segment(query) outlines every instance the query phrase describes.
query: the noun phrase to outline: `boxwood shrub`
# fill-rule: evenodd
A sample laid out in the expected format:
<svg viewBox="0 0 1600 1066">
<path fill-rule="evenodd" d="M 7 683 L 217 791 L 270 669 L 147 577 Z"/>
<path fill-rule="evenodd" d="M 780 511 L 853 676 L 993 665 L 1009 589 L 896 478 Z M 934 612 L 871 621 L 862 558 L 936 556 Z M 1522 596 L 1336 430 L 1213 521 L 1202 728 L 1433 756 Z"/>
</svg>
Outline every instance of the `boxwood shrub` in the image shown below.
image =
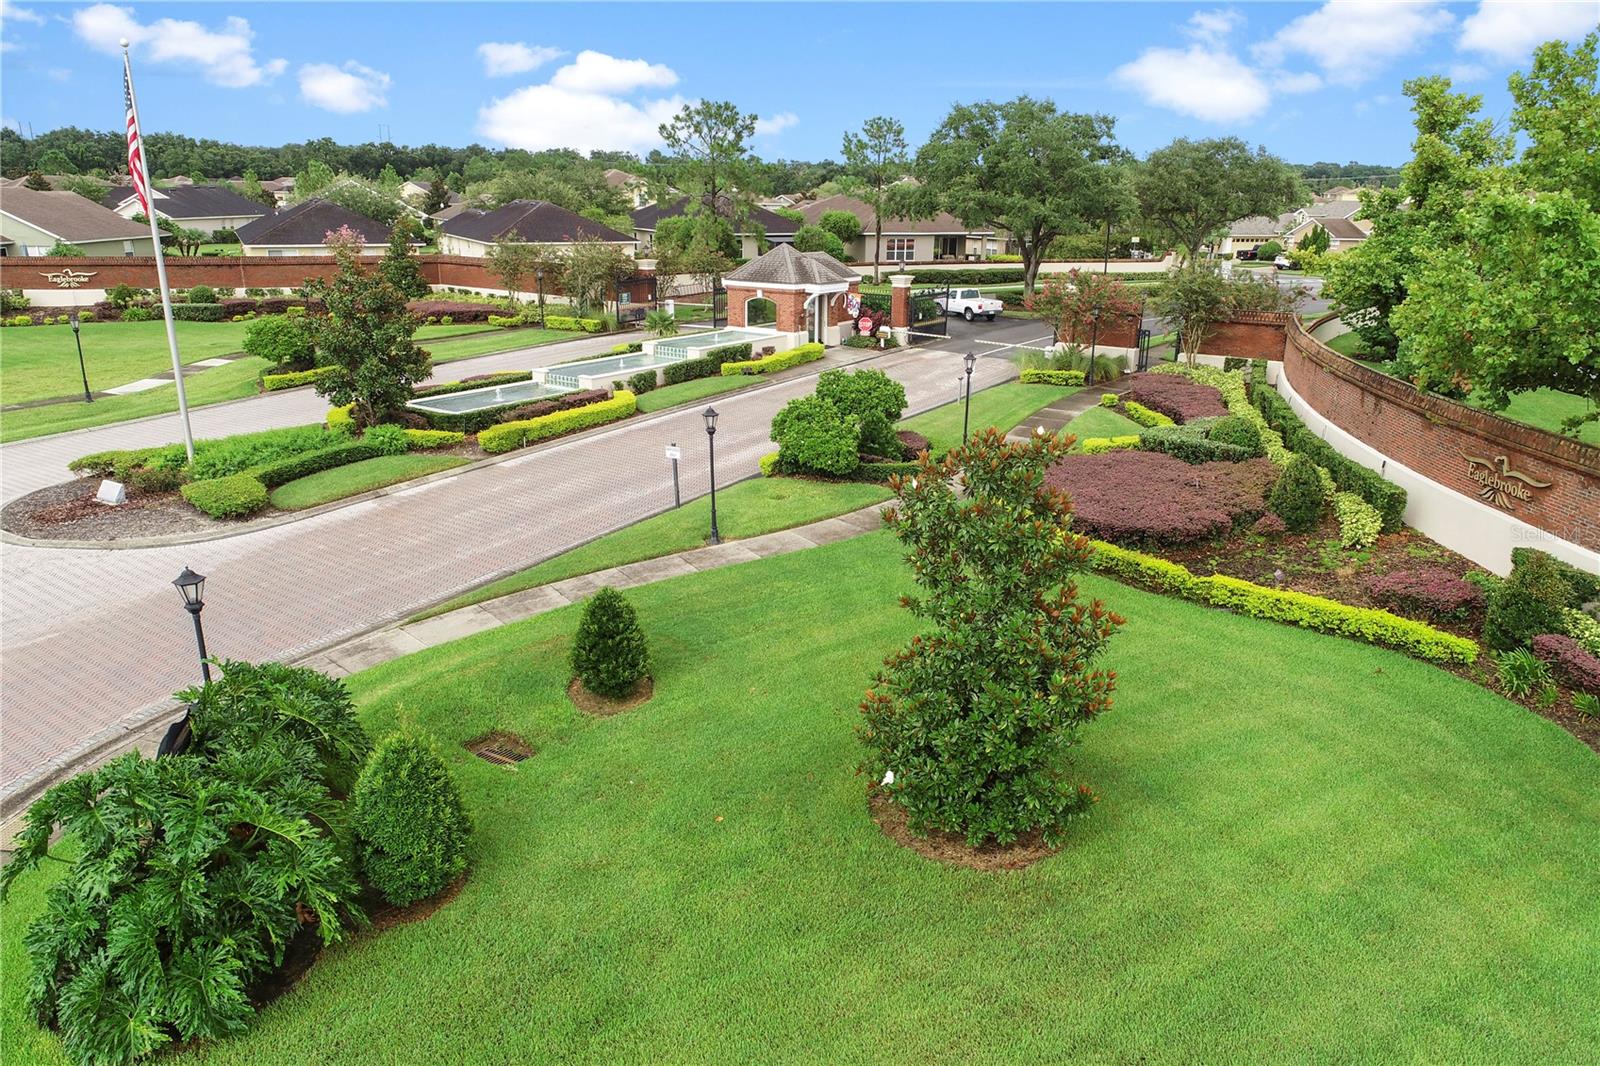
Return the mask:
<svg viewBox="0 0 1600 1066">
<path fill-rule="evenodd" d="M 1571 589 L 1553 557 L 1542 551 L 1524 554 L 1521 565 L 1515 566 L 1511 574 L 1494 592 L 1489 599 L 1485 620 L 1484 635 L 1486 643 L 1499 652 L 1525 646 L 1536 635 L 1562 632 L 1563 612 L 1568 606 Z"/>
<path fill-rule="evenodd" d="M 1222 461 L 1237 462 L 1254 457 L 1252 453 L 1239 446 L 1208 438 L 1198 433 L 1185 431 L 1183 427 L 1171 426 L 1156 426 L 1138 435 L 1136 448 L 1146 451 L 1160 452 L 1191 464 Z"/>
<path fill-rule="evenodd" d="M 1579 607 L 1586 603 L 1600 601 L 1600 574 L 1591 574 L 1556 558 L 1548 553 L 1533 548 L 1519 547 L 1512 550 L 1513 570 L 1539 559 L 1541 564 L 1548 566 L 1566 582 L 1570 590 L 1567 606 Z"/>
<path fill-rule="evenodd" d="M 389 454 L 380 443 L 363 439 L 333 445 L 329 447 L 284 458 L 254 468 L 247 473 L 267 488 L 274 488 L 310 474 L 355 462 Z"/>
<path fill-rule="evenodd" d="M 367 880 L 391 905 L 403 906 L 438 894 L 466 869 L 466 845 L 471 831 L 471 823 L 457 785 L 435 746 L 429 740 L 397 734 L 380 741 L 361 773 L 350 796 L 352 821 L 360 865 Z"/>
<path fill-rule="evenodd" d="M 1061 386 L 1082 386 L 1085 382 L 1084 371 L 1078 370 L 1022 369 L 1019 380 L 1024 384 L 1041 384 Z"/>
<path fill-rule="evenodd" d="M 629 417 L 637 411 L 636 396 L 624 389 L 610 399 L 529 419 L 502 423 L 479 431 L 478 444 L 489 454 L 501 453 L 564 434 Z"/>
<path fill-rule="evenodd" d="M 228 317 L 222 304 L 218 303 L 186 303 L 182 304 L 173 304 L 172 315 L 174 321 L 219 322 L 225 321 Z"/>
<path fill-rule="evenodd" d="M 187 483 L 179 489 L 185 500 L 213 518 L 226 518 L 243 517 L 263 509 L 267 504 L 268 496 L 266 486 L 254 476 L 242 473 Z"/>
<path fill-rule="evenodd" d="M 405 429 L 404 433 L 410 450 L 424 450 L 455 446 L 464 442 L 465 434 L 453 431 L 439 430 Z"/>
<path fill-rule="evenodd" d="M 442 382 L 413 388 L 413 398 L 420 398 L 450 394 L 480 388 L 524 382 L 531 379 L 531 371 L 508 371 L 473 376 L 454 381 Z"/>
<path fill-rule="evenodd" d="M 301 371 L 295 371 L 277 374 L 263 374 L 260 380 L 264 391 L 279 391 L 311 384 L 336 372 L 340 368 L 333 366 L 324 366 Z"/>
<path fill-rule="evenodd" d="M 1263 385 L 1254 385 L 1250 391 L 1252 400 L 1269 425 L 1281 434 L 1285 445 L 1292 451 L 1307 457 L 1330 473 L 1338 487 L 1358 494 L 1378 511 L 1382 519 L 1384 532 L 1394 532 L 1400 528 L 1407 498 L 1405 490 L 1374 471 L 1345 457 L 1325 441 L 1310 431 L 1276 390 Z"/>
<path fill-rule="evenodd" d="M 546 328 L 558 330 L 579 331 L 587 333 L 598 333 L 604 330 L 606 323 L 602 320 L 555 315 L 548 315 L 544 317 L 543 323 Z"/>
<path fill-rule="evenodd" d="M 723 363 L 720 372 L 723 376 L 754 375 L 772 373 L 809 362 L 819 360 L 824 357 L 825 349 L 821 343 L 811 343 L 769 356 L 746 361 Z"/>
</svg>

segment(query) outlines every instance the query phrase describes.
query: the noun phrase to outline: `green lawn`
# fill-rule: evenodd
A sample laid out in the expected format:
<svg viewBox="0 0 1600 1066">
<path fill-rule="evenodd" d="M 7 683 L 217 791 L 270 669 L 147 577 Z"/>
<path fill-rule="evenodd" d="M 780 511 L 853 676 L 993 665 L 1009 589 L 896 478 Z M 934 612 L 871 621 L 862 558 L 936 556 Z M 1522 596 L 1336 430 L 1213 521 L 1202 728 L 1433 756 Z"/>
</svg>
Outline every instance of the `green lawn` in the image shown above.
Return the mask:
<svg viewBox="0 0 1600 1066">
<path fill-rule="evenodd" d="M 319 472 L 287 483 L 272 491 L 270 497 L 271 506 L 284 510 L 300 510 L 450 468 L 465 465 L 471 460 L 458 456 L 413 452 L 374 458 Z"/>
<path fill-rule="evenodd" d="M 1367 350 L 1359 335 L 1354 332 L 1348 332 L 1334 337 L 1324 342 L 1329 347 L 1338 353 L 1352 359 L 1361 359 L 1367 355 Z"/>
<path fill-rule="evenodd" d="M 725 377 L 714 376 L 662 387 L 638 397 L 639 410 L 646 413 L 744 388 L 761 383 L 759 378 L 747 375 Z"/>
<path fill-rule="evenodd" d="M 1075 392 L 1080 388 L 1031 384 L 1026 385 L 1013 381 L 973 393 L 971 400 L 970 428 L 972 432 L 990 426 L 1008 432 L 1037 410 Z M 963 418 L 963 405 L 958 401 L 943 405 L 928 412 L 903 421 L 899 428 L 914 430 L 928 437 L 935 452 L 947 450 L 960 444 Z"/>
<path fill-rule="evenodd" d="M 913 619 L 894 600 L 910 588 L 895 540 L 884 534 L 670 581 L 628 592 L 651 642 L 656 697 L 637 711 L 600 720 L 577 713 L 564 697 L 574 607 L 382 665 L 349 680 L 374 735 L 405 725 L 437 736 L 476 820 L 464 890 L 437 914 L 331 950 L 241 1037 L 172 1054 L 172 1063 L 247 1064 L 442 1062 L 1416 1062 L 1573 1063 L 1600 1061 L 1600 863 L 1600 758 L 1551 723 L 1452 675 L 1384 650 L 1257 621 L 1091 579 L 1083 586 L 1129 619 L 1103 661 L 1119 673 L 1115 706 L 1085 730 L 1074 773 L 1103 798 L 1059 853 L 1020 873 L 986 873 L 937 865 L 888 841 L 865 813 L 856 706 L 878 661 L 912 635 Z M 3 922 L 3 1032 L 8 1061 L 61 1064 L 57 1041 L 23 1017 L 23 931 L 60 864 L 20 880 Z M 523 735 L 538 753 L 513 771 L 468 757 L 460 744 L 497 727 Z"/>
<path fill-rule="evenodd" d="M 415 618 L 424 618 L 562 579 L 703 546 L 709 534 L 710 498 L 700 497 L 676 508 L 607 535 L 507 577 L 482 586 L 418 614 Z M 756 478 L 733 484 L 718 492 L 718 531 L 724 540 L 746 538 L 801 525 L 852 511 L 890 498 L 890 491 L 881 485 L 814 481 L 792 478 Z"/>
<path fill-rule="evenodd" d="M 440 364 L 481 355 L 579 338 L 585 335 L 577 332 L 528 327 L 508 330 L 486 325 L 483 332 L 456 340 L 442 341 L 426 345 L 435 364 Z M 428 327 L 460 333 L 465 331 L 462 325 Z"/>
<path fill-rule="evenodd" d="M 1111 410 L 1097 406 L 1090 408 L 1072 419 L 1066 426 L 1066 431 L 1075 435 L 1080 441 L 1087 438 L 1108 437 L 1140 433 L 1142 429 L 1137 423 Z"/>
<path fill-rule="evenodd" d="M 68 325 L 9 327 L 0 332 L 0 402 L 10 404 L 57 397 L 81 396 L 82 385 L 73 333 Z M 84 322 L 81 331 L 84 359 L 91 389 L 98 391 L 172 370 L 164 321 L 142 322 Z M 176 322 L 180 357 L 184 364 L 239 352 L 247 323 Z"/>
</svg>

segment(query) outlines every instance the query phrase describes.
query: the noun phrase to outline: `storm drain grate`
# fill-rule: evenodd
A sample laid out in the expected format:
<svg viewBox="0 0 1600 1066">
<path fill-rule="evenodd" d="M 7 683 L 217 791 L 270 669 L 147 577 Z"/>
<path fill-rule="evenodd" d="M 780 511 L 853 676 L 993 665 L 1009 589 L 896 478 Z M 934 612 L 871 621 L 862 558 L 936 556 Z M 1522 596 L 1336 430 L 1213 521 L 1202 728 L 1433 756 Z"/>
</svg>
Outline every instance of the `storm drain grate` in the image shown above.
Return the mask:
<svg viewBox="0 0 1600 1066">
<path fill-rule="evenodd" d="M 494 733 L 467 744 L 467 749 L 480 758 L 492 764 L 504 766 L 514 766 L 533 754 L 532 749 L 518 737 L 502 733 Z"/>
</svg>

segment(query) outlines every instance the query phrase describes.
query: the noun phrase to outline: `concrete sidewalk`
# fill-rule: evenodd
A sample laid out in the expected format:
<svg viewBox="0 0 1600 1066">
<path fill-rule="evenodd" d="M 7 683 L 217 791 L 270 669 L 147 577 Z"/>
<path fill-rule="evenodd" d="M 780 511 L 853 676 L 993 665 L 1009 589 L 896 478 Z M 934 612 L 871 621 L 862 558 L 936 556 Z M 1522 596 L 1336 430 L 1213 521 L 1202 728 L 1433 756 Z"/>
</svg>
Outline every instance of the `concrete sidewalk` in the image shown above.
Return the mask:
<svg viewBox="0 0 1600 1066">
<path fill-rule="evenodd" d="M 1129 387 L 1125 380 L 1085 386 L 1078 392 L 1047 405 L 1034 412 L 1016 426 L 1008 435 L 1008 440 L 1025 441 L 1040 427 L 1051 433 L 1059 433 L 1074 417 L 1098 405 L 1101 395 L 1108 392 L 1120 395 Z"/>
</svg>

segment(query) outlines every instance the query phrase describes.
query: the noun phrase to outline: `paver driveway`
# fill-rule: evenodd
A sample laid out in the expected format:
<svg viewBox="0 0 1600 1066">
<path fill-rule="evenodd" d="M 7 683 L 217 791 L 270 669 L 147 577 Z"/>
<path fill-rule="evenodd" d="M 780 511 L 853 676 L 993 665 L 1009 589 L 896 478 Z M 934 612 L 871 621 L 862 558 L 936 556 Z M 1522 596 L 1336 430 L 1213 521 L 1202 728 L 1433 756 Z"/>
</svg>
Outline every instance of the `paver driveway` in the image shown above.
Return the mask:
<svg viewBox="0 0 1600 1066">
<path fill-rule="evenodd" d="M 136 550 L 65 550 L 6 545 L 0 551 L 0 684 L 4 691 L 0 733 L 0 797 L 23 791 L 49 766 L 90 745 L 139 708 L 161 699 L 196 677 L 192 631 L 170 581 L 185 565 L 207 575 L 205 626 L 212 654 L 252 659 L 295 658 L 659 511 L 671 503 L 671 481 L 662 448 L 674 440 L 685 447 L 681 475 L 685 499 L 707 491 L 703 421 L 692 409 L 647 416 L 455 476 L 289 524 L 207 543 Z M 722 415 L 717 435 L 718 473 L 723 484 L 756 473 L 758 457 L 770 450 L 770 419 L 785 402 L 814 388 L 814 373 L 715 400 Z M 912 412 L 953 399 L 960 370 L 958 352 L 909 350 L 865 360 L 905 383 Z M 979 362 L 973 385 L 980 389 L 1016 375 L 1010 361 L 988 357 Z M 262 409 L 235 404 L 235 419 L 255 418 Z M 856 354 L 845 348 L 817 367 L 818 371 Z M 78 444 L 70 454 L 118 445 Z M 295 413 L 282 425 L 308 419 Z"/>
</svg>

